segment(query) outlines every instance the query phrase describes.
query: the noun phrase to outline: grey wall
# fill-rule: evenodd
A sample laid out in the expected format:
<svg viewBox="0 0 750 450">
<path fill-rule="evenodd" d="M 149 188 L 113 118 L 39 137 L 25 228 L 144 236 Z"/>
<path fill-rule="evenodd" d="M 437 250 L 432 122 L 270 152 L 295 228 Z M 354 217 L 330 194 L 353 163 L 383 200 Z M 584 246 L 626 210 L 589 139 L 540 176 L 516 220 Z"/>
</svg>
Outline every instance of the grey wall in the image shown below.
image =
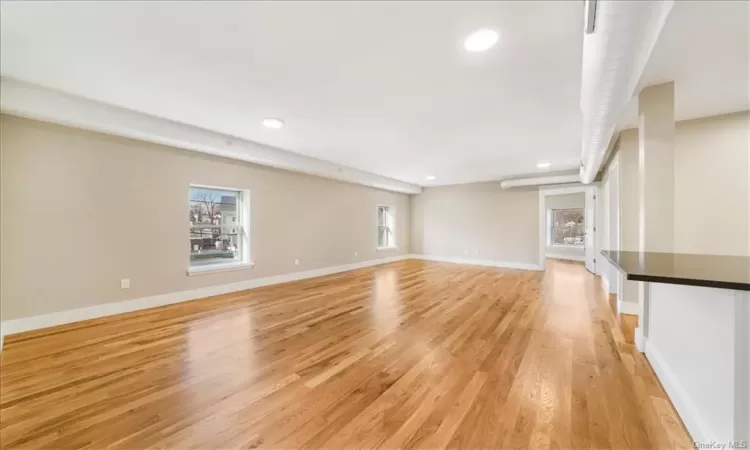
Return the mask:
<svg viewBox="0 0 750 450">
<path fill-rule="evenodd" d="M 241 281 L 250 279 L 376 259 L 409 253 L 410 203 L 406 195 L 289 172 L 153 144 L 3 115 L 0 119 L 0 201 L 3 209 L 0 218 L 0 317 L 5 320 L 142 297 Z M 188 188 L 191 183 L 251 189 L 251 256 L 256 266 L 252 269 L 188 277 Z M 396 235 L 398 250 L 377 251 L 376 207 L 379 203 L 396 207 Z M 130 278 L 131 289 L 120 290 L 120 278 Z"/>
<path fill-rule="evenodd" d="M 435 256 L 485 260 L 538 265 L 539 256 L 538 215 L 539 196 L 537 188 L 523 189 L 501 189 L 499 181 L 451 186 L 425 188 L 422 194 L 412 197 L 411 205 L 412 217 L 412 252 Z"/>
</svg>

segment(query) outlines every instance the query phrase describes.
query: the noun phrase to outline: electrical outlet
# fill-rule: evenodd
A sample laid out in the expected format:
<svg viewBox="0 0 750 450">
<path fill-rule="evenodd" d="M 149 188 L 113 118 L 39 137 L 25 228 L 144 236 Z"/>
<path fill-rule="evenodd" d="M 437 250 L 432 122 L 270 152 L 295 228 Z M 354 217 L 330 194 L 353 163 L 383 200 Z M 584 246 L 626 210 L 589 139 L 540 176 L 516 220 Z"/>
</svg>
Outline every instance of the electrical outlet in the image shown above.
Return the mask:
<svg viewBox="0 0 750 450">
<path fill-rule="evenodd" d="M 358 256 L 358 252 L 355 251 L 354 254 L 355 258 L 356 257 Z"/>
<path fill-rule="evenodd" d="M 467 255 L 468 253 L 468 249 L 464 249 L 464 254 Z"/>
<path fill-rule="evenodd" d="M 295 265 L 299 265 L 299 259 L 295 259 L 295 262 L 294 260 Z"/>
<path fill-rule="evenodd" d="M 129 289 L 130 287 L 130 280 L 128 279 L 121 279 L 121 289 Z"/>
<path fill-rule="evenodd" d="M 475 256 L 479 256 L 480 252 L 478 250 L 476 251 L 475 252 Z"/>
</svg>

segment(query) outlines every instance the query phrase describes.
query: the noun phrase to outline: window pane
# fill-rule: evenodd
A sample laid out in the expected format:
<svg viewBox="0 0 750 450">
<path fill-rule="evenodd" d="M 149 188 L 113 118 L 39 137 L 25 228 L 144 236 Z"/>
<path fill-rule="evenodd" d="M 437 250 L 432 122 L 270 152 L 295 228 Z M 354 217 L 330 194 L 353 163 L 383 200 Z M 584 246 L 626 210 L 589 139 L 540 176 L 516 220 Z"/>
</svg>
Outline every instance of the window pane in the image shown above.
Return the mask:
<svg viewBox="0 0 750 450">
<path fill-rule="evenodd" d="M 394 219 L 392 210 L 389 206 L 381 205 L 377 207 L 378 217 L 378 238 L 377 236 L 378 247 L 389 247 L 394 245 L 393 235 Z"/>
<path fill-rule="evenodd" d="M 553 210 L 553 216 L 552 243 L 564 245 L 577 245 L 582 246 L 584 243 L 585 226 L 584 221 L 584 213 L 583 209 L 571 209 L 567 210 Z"/>
<path fill-rule="evenodd" d="M 238 204 L 239 192 L 204 188 L 191 187 L 189 200 L 190 228 L 190 265 L 203 265 L 236 261 L 240 259 L 241 235 L 240 220 L 238 214 Z"/>
</svg>

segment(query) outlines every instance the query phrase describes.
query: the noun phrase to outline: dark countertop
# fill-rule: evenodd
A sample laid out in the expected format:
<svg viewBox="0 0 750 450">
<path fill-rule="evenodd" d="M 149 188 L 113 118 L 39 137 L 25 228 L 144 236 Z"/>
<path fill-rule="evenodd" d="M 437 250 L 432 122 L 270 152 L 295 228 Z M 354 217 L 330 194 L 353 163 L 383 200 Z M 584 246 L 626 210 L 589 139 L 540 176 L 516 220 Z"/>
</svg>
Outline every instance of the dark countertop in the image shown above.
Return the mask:
<svg viewBox="0 0 750 450">
<path fill-rule="evenodd" d="M 718 255 L 689 254 L 625 251 L 613 251 L 603 250 L 602 255 L 620 270 L 628 280 L 674 284 L 698 286 L 739 290 L 750 290 L 750 257 Z"/>
</svg>

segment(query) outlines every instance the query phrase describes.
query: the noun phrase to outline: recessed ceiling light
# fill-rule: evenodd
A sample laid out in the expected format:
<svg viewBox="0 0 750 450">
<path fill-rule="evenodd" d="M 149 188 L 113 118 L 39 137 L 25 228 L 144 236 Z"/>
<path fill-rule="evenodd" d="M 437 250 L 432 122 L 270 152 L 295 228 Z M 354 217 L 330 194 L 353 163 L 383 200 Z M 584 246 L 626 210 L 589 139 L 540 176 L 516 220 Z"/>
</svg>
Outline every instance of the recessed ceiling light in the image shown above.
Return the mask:
<svg viewBox="0 0 750 450">
<path fill-rule="evenodd" d="M 499 35 L 495 30 L 484 28 L 474 32 L 465 39 L 464 44 L 465 49 L 470 52 L 482 52 L 487 50 L 495 45 L 499 39 Z"/>
<path fill-rule="evenodd" d="M 280 129 L 284 126 L 284 122 L 282 120 L 275 118 L 265 118 L 262 123 L 265 127 L 275 129 Z"/>
<path fill-rule="evenodd" d="M 536 165 L 537 168 L 547 168 L 551 166 L 551 163 L 549 162 L 541 162 Z"/>
<path fill-rule="evenodd" d="M 426 175 L 426 179 L 431 181 L 436 179 L 437 178 L 433 175 L 428 175 L 427 177 Z"/>
</svg>

